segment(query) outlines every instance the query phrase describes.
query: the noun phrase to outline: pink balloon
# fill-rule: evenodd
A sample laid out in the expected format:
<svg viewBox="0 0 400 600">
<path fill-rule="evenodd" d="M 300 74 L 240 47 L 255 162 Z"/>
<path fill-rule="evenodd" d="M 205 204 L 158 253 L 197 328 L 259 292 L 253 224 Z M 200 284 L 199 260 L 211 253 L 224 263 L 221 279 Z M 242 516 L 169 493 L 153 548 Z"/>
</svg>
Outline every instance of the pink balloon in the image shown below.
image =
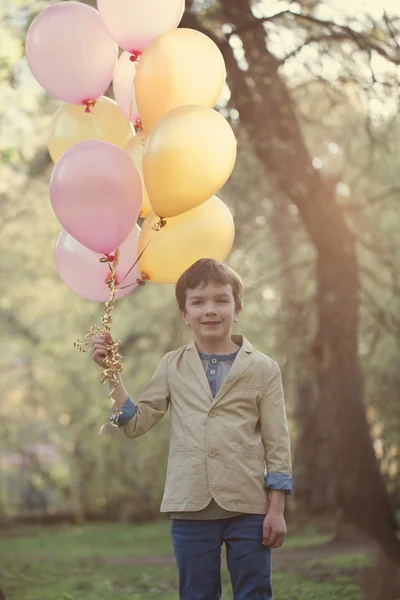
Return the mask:
<svg viewBox="0 0 400 600">
<path fill-rule="evenodd" d="M 86 141 L 73 146 L 64 153 L 54 166 L 50 182 L 50 198 L 55 214 L 64 228 L 77 240 L 86 247 L 95 252 L 108 254 L 121 245 L 132 229 L 139 215 L 142 201 L 142 186 L 140 176 L 130 157 L 121 149 L 108 142 L 100 141 Z"/>
<path fill-rule="evenodd" d="M 112 80 L 118 56 L 117 44 L 112 40 L 97 11 L 84 4 L 72 1 L 56 4 L 47 8 L 36 17 L 30 26 L 26 39 L 26 55 L 29 66 L 35 78 L 44 89 L 58 98 L 72 104 L 84 104 L 89 100 L 96 100 L 105 92 Z"/>
<path fill-rule="evenodd" d="M 97 0 L 97 6 L 101 17 L 110 34 L 120 47 L 130 53 L 137 51 L 141 52 L 158 36 L 177 27 L 182 18 L 185 7 L 185 0 Z"/>
<path fill-rule="evenodd" d="M 139 117 L 139 112 L 136 103 L 134 84 L 134 80 L 136 73 L 136 63 L 130 60 L 131 55 L 127 52 L 123 52 L 120 57 L 114 74 L 113 87 L 114 96 L 121 110 L 128 118 L 131 122 L 135 123 Z"/>
<path fill-rule="evenodd" d="M 86 299 L 99 302 L 106 302 L 109 298 L 110 291 L 106 281 L 110 274 L 109 264 L 99 262 L 102 256 L 84 247 L 63 229 L 62 229 L 57 238 L 54 255 L 56 268 L 58 273 L 63 281 L 73 292 Z M 140 228 L 136 224 L 120 248 L 120 257 L 117 269 L 117 280 L 122 287 L 130 286 L 117 292 L 115 298 L 118 299 L 131 293 L 137 286 L 136 282 L 141 276 L 137 266 L 126 276 L 129 270 L 137 259 L 137 251 Z"/>
</svg>

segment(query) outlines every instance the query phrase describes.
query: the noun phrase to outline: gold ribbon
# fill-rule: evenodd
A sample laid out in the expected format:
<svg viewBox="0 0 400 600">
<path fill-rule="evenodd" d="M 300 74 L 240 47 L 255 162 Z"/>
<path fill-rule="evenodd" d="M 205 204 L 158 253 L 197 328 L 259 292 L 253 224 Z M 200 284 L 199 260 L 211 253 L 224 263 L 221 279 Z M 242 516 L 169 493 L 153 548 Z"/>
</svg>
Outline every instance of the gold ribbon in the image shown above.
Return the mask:
<svg viewBox="0 0 400 600">
<path fill-rule="evenodd" d="M 86 334 L 83 341 L 78 340 L 74 342 L 74 347 L 80 352 L 87 353 L 93 338 L 99 336 L 103 336 L 110 331 L 112 323 L 112 314 L 115 304 L 115 296 L 117 291 L 129 288 L 134 285 L 144 286 L 149 277 L 143 272 L 140 279 L 135 283 L 124 286 L 121 285 L 133 269 L 137 264 L 147 247 L 148 243 L 135 262 L 125 275 L 120 283 L 117 279 L 117 268 L 119 263 L 120 251 L 118 248 L 113 255 L 105 255 L 99 262 L 107 262 L 110 270 L 110 274 L 107 281 L 110 291 L 109 299 L 106 303 L 101 316 L 102 325 L 95 325 L 91 327 Z M 123 371 L 122 357 L 119 350 L 121 341 L 114 341 L 109 347 L 109 351 L 104 361 L 106 365 L 101 376 L 101 383 L 103 384 L 108 381 L 112 383 L 109 395 L 109 399 L 114 403 L 112 396 L 118 384 L 118 374 Z M 116 422 L 122 411 L 118 408 L 114 407 L 112 413 L 111 423 Z M 99 429 L 101 434 L 106 424 L 111 424 L 107 422 Z"/>
<path fill-rule="evenodd" d="M 74 346 L 81 352 L 88 352 L 92 339 L 98 336 L 103 336 L 110 331 L 112 323 L 112 314 L 115 304 L 115 295 L 118 290 L 116 272 L 119 261 L 119 249 L 117 249 L 114 257 L 108 256 L 100 260 L 103 262 L 108 262 L 110 270 L 110 275 L 107 281 L 110 291 L 109 299 L 106 303 L 101 317 L 102 325 L 95 325 L 90 328 L 85 336 L 84 341 L 76 340 Z M 112 395 L 118 384 L 118 374 L 123 371 L 122 357 L 119 350 L 120 341 L 114 341 L 109 347 L 109 351 L 104 361 L 106 365 L 101 376 L 101 383 L 111 382 L 111 387 L 109 395 L 110 400 L 113 401 Z M 116 417 L 122 412 L 118 409 L 114 409 L 113 416 Z"/>
</svg>

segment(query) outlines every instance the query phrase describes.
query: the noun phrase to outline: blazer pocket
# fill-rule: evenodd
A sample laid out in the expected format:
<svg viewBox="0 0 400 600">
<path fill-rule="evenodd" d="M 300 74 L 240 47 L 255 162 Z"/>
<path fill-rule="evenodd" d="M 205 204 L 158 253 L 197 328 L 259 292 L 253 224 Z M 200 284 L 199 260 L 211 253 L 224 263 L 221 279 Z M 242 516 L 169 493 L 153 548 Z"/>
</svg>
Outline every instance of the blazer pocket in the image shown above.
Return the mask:
<svg viewBox="0 0 400 600">
<path fill-rule="evenodd" d="M 264 456 L 260 455 L 260 454 L 248 452 L 244 451 L 245 452 L 240 452 L 236 455 L 238 459 L 252 460 L 257 461 L 264 462 Z"/>
<path fill-rule="evenodd" d="M 187 455 L 191 455 L 193 453 L 186 447 L 175 447 L 171 449 L 170 450 L 168 456 L 170 457 L 183 456 Z"/>
<path fill-rule="evenodd" d="M 191 454 L 191 450 L 189 446 L 187 441 L 186 436 L 180 436 L 177 438 L 170 439 L 170 443 L 168 456 L 175 456 L 186 455 Z"/>
<path fill-rule="evenodd" d="M 248 383 L 239 383 L 234 385 L 235 388 L 238 389 L 245 391 L 247 390 L 256 391 L 260 392 L 262 390 L 262 386 Z"/>
<path fill-rule="evenodd" d="M 261 436 L 251 436 L 248 430 L 248 425 L 246 424 L 238 427 L 234 432 L 232 439 L 235 454 L 239 457 L 241 456 L 252 457 L 264 460 L 265 456 L 265 451 Z"/>
</svg>

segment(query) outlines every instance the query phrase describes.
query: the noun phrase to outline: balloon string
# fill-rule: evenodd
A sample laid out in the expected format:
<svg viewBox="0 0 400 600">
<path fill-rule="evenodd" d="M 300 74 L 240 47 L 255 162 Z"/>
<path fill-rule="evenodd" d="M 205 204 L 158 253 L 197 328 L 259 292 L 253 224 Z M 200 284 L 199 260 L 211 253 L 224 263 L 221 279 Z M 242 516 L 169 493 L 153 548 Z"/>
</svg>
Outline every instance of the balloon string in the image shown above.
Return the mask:
<svg viewBox="0 0 400 600">
<path fill-rule="evenodd" d="M 121 285 L 130 273 L 138 263 L 147 248 L 148 244 L 151 242 L 149 241 L 139 255 L 136 261 L 135 262 L 130 268 L 121 281 L 119 285 Z M 137 283 L 139 283 L 139 281 L 142 281 L 149 278 L 147 277 L 143 277 L 142 275 L 142 280 L 137 280 Z M 126 289 L 124 288 L 118 288 L 121 289 Z M 131 284 L 134 285 L 136 284 Z M 130 286 L 125 286 L 128 287 Z"/>
<path fill-rule="evenodd" d="M 116 250 L 114 255 L 107 254 L 99 260 L 102 262 L 107 262 L 110 270 L 110 274 L 106 281 L 110 290 L 109 300 L 107 301 L 103 310 L 101 320 L 103 325 L 93 325 L 85 335 L 84 341 L 76 340 L 74 346 L 79 350 L 77 351 L 87 353 L 93 337 L 101 336 L 110 331 L 112 323 L 112 314 L 115 304 L 115 296 L 117 291 L 125 289 L 134 285 L 143 286 L 149 278 L 146 273 L 141 274 L 141 279 L 137 279 L 135 283 L 121 287 L 122 283 L 137 264 L 146 249 L 148 245 L 147 243 L 145 247 L 120 283 L 117 279 L 117 269 L 120 257 L 120 249 Z M 109 394 L 109 399 L 114 403 L 112 396 L 118 384 L 118 374 L 123 371 L 122 357 L 119 351 L 121 341 L 114 341 L 109 345 L 109 352 L 105 359 L 105 368 L 102 373 L 100 382 L 103 384 L 107 381 L 111 382 L 111 388 Z M 117 417 L 121 414 L 121 409 L 114 407 L 112 414 L 112 421 L 115 421 Z M 100 436 L 104 428 L 109 422 L 108 422 L 101 427 L 99 434 Z"/>
<path fill-rule="evenodd" d="M 140 61 L 141 53 L 140 51 L 132 51 L 130 58 L 131 61 L 134 62 L 135 66 L 135 73 L 132 79 L 132 83 L 130 95 L 129 114 L 129 121 L 131 121 L 133 108 L 134 88 L 137 67 Z M 135 130 L 137 125 L 139 120 L 137 120 L 135 124 Z"/>
<path fill-rule="evenodd" d="M 95 117 L 92 110 L 96 104 L 96 101 L 91 100 L 87 100 L 84 104 L 85 104 L 86 108 L 84 112 L 89 114 L 92 118 L 94 126 L 98 136 L 99 140 L 104 141 L 99 127 Z"/>
<path fill-rule="evenodd" d="M 93 113 L 94 112 L 90 112 L 90 114 L 92 118 L 94 126 L 96 130 L 97 134 L 99 138 L 99 140 L 104 141 L 102 136 L 101 131 L 99 127 L 95 117 Z"/>
<path fill-rule="evenodd" d="M 129 112 L 129 121 L 131 121 L 133 108 L 133 103 L 134 87 L 135 77 L 133 77 L 132 82 L 130 97 Z"/>
<path fill-rule="evenodd" d="M 102 325 L 93 325 L 85 335 L 84 341 L 75 341 L 74 346 L 81 352 L 87 352 L 93 337 L 101 336 L 110 331 L 112 322 L 112 314 L 115 304 L 115 295 L 117 291 L 117 268 L 119 261 L 120 251 L 117 249 L 114 256 L 106 256 L 107 261 L 110 269 L 110 275 L 107 281 L 110 291 L 109 299 L 106 303 L 101 316 Z M 101 376 L 101 383 L 108 381 L 112 383 L 109 395 L 110 400 L 112 400 L 112 396 L 118 384 L 118 374 L 123 372 L 122 357 L 119 351 L 120 341 L 115 341 L 109 345 L 109 352 L 105 359 L 105 367 Z M 105 262 L 103 258 L 100 262 Z"/>
</svg>

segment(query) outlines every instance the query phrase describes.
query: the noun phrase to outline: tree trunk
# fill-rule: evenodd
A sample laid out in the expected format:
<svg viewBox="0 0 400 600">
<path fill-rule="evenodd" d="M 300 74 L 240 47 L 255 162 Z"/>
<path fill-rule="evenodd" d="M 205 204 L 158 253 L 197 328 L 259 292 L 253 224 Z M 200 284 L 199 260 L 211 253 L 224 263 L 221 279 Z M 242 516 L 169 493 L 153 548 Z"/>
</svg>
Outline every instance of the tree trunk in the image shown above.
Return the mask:
<svg viewBox="0 0 400 600">
<path fill-rule="evenodd" d="M 294 454 L 294 470 L 296 481 L 294 490 L 296 501 L 307 514 L 321 515 L 329 513 L 334 514 L 338 507 L 337 494 L 337 484 L 333 462 L 326 430 L 323 426 L 321 417 L 320 398 L 311 367 L 311 362 L 308 357 L 302 357 L 302 365 L 308 365 L 301 373 L 299 368 L 296 400 L 295 417 L 298 433 L 297 442 Z"/>
<path fill-rule="evenodd" d="M 363 574 L 359 585 L 364 593 L 365 600 L 399 600 L 400 596 L 400 570 L 398 566 L 388 559 L 386 555 L 381 552 L 378 556 L 376 565 Z"/>
<path fill-rule="evenodd" d="M 251 12 L 251 0 L 220 0 L 221 13 L 225 22 L 231 23 L 240 36 L 248 65 L 247 72 L 240 69 L 229 44 L 214 37 L 211 31 L 206 31 L 219 45 L 224 55 L 228 69 L 228 83 L 232 92 L 234 104 L 239 112 L 241 126 L 245 127 L 272 185 L 292 203 L 296 205 L 317 252 L 317 289 L 316 308 L 318 323 L 313 352 L 317 373 L 319 404 L 334 467 L 333 475 L 337 482 L 338 501 L 346 517 L 379 542 L 388 556 L 400 564 L 400 544 L 396 537 L 397 525 L 374 452 L 364 409 L 362 379 L 358 356 L 358 328 L 359 278 L 354 239 L 347 227 L 341 210 L 336 202 L 334 190 L 313 167 L 311 158 L 304 142 L 294 106 L 288 88 L 279 73 L 279 61 L 267 50 L 264 28 Z M 183 26 L 193 26 L 193 16 L 187 14 Z M 310 485 L 319 486 L 320 482 L 309 473 Z"/>
<path fill-rule="evenodd" d="M 296 400 L 294 415 L 298 431 L 297 442 L 294 454 L 294 470 L 296 474 L 295 496 L 296 504 L 306 514 L 321 514 L 334 511 L 337 506 L 336 479 L 333 474 L 334 470 L 326 432 L 320 423 L 321 417 L 319 406 L 320 399 L 310 358 L 307 342 L 310 338 L 312 321 L 309 317 L 311 305 L 302 298 L 301 282 L 296 271 L 284 267 L 294 263 L 296 254 L 296 244 L 302 235 L 299 224 L 291 218 L 287 199 L 277 196 L 270 225 L 277 249 L 282 272 L 280 286 L 281 302 L 280 337 L 279 346 L 286 358 L 286 364 L 283 371 L 284 381 L 289 381 L 289 386 L 294 392 Z M 311 485 L 310 481 L 318 481 L 318 485 Z"/>
</svg>

